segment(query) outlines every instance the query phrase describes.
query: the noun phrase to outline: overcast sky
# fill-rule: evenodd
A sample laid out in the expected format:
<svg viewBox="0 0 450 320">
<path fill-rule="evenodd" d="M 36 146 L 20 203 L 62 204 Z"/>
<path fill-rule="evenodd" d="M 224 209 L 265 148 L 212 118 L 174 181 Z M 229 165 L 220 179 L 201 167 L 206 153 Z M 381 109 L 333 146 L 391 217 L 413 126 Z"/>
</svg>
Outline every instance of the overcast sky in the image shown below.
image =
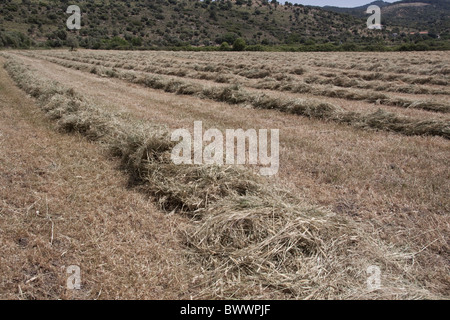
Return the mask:
<svg viewBox="0 0 450 320">
<path fill-rule="evenodd" d="M 360 6 L 365 5 L 374 1 L 375 0 L 292 0 L 288 2 L 295 3 L 306 5 L 324 6 L 328 5 L 330 6 L 347 7 L 356 7 Z M 398 1 L 399 0 L 383 0 L 386 2 L 390 2 L 390 3 Z M 284 1 L 280 1 L 278 2 L 284 3 Z"/>
</svg>

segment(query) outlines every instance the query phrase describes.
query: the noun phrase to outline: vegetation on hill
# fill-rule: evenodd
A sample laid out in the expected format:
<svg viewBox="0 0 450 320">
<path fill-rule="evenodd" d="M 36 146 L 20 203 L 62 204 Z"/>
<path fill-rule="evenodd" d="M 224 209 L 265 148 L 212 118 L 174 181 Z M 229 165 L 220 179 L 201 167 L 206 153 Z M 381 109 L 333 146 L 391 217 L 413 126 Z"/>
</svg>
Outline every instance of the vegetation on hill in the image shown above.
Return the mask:
<svg viewBox="0 0 450 320">
<path fill-rule="evenodd" d="M 368 30 L 364 18 L 286 2 L 282 5 L 275 0 L 216 0 L 138 0 L 134 1 L 100 0 L 81 0 L 76 3 L 82 9 L 81 30 L 73 32 L 67 29 L 66 21 L 70 15 L 65 12 L 70 3 L 66 0 L 7 0 L 0 3 L 0 47 L 27 48 L 31 46 L 46 47 L 72 47 L 73 42 L 84 48 L 97 49 L 146 49 L 167 48 L 215 50 L 237 48 L 233 45 L 239 38 L 245 42 L 244 47 L 238 46 L 239 50 L 267 50 L 275 47 L 278 50 L 304 51 L 369 50 L 382 50 L 386 46 L 399 46 L 404 44 L 413 43 L 408 49 L 415 49 L 418 42 L 434 40 L 428 35 L 410 35 L 411 28 L 402 27 L 388 28 L 384 30 Z M 446 38 L 439 39 L 443 44 L 432 44 L 431 49 L 446 49 Z M 403 35 L 398 37 L 392 37 L 393 32 Z M 430 48 L 429 43 L 417 48 Z"/>
<path fill-rule="evenodd" d="M 382 14 L 382 24 L 386 26 L 394 26 L 400 28 L 408 28 L 412 30 L 427 31 L 432 38 L 437 38 L 437 36 L 449 36 L 450 30 L 450 1 L 438 0 L 405 0 L 392 3 L 381 1 L 376 1 L 370 4 L 380 6 Z M 339 13 L 346 13 L 359 18 L 363 18 L 367 16 L 365 12 L 368 5 L 355 8 L 323 7 L 327 10 Z"/>
</svg>

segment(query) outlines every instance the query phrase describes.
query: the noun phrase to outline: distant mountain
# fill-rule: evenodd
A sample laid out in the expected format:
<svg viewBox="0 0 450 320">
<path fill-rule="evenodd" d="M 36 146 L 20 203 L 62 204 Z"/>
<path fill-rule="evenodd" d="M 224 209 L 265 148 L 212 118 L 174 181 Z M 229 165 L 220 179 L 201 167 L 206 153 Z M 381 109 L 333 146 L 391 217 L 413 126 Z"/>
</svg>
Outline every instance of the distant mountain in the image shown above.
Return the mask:
<svg viewBox="0 0 450 320">
<path fill-rule="evenodd" d="M 375 1 L 373 2 L 363 6 L 348 8 L 339 7 L 331 6 L 324 6 L 323 9 L 340 13 L 347 13 L 355 15 L 363 16 L 367 8 L 371 5 L 376 5 L 380 7 L 381 8 L 391 5 L 391 3 L 382 1 Z"/>
<path fill-rule="evenodd" d="M 388 26 L 395 26 L 422 31 L 428 31 L 432 34 L 450 34 L 450 0 L 404 0 L 393 3 L 389 3 L 382 1 L 376 1 L 360 7 L 352 8 L 324 7 L 325 10 L 341 13 L 346 13 L 359 18 L 369 17 L 365 12 L 369 5 L 376 5 L 381 8 L 382 18 L 382 24 Z"/>
</svg>

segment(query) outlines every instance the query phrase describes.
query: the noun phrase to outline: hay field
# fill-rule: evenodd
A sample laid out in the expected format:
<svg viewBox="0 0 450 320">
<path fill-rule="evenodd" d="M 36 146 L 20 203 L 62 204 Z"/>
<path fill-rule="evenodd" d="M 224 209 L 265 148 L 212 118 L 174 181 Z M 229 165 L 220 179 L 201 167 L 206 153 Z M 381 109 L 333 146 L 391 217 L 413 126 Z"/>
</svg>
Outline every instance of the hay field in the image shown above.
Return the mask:
<svg viewBox="0 0 450 320">
<path fill-rule="evenodd" d="M 133 227 L 113 226 L 88 237 L 82 232 L 71 232 L 70 245 L 54 248 L 53 240 L 64 241 L 70 227 L 83 228 L 75 218 L 52 233 L 52 243 L 48 244 L 48 232 L 35 232 L 16 216 L 33 205 L 30 199 L 12 204 L 15 188 L 2 189 L 1 226 L 13 219 L 20 231 L 12 230 L 8 244 L 2 248 L 2 263 L 9 272 L 1 276 L 17 279 L 2 288 L 1 297 L 38 298 L 139 298 L 361 299 L 450 298 L 449 200 L 450 188 L 450 56 L 443 52 L 407 53 L 256 53 L 121 52 L 80 50 L 76 52 L 60 51 L 3 51 L 2 64 L 15 84 L 34 100 L 36 114 L 45 114 L 52 131 L 63 139 L 78 137 L 102 155 L 127 182 L 113 180 L 102 189 L 123 187 L 123 197 L 143 197 L 138 200 L 150 206 L 147 219 L 159 219 L 161 227 L 149 225 L 158 236 L 140 243 Z M 205 128 L 280 129 L 280 171 L 275 177 L 261 178 L 250 166 L 176 166 L 169 159 L 174 144 L 170 139 L 170 131 L 180 128 L 192 129 L 194 121 L 203 121 Z M 79 196 L 75 190 L 69 198 L 55 194 L 53 201 L 62 209 L 70 199 L 85 209 L 75 214 L 92 217 L 92 224 L 118 225 L 114 201 L 104 193 Z M 74 295 L 64 287 L 65 275 L 59 268 L 68 253 L 72 256 L 72 264 L 79 263 L 88 282 Z M 367 268 L 373 264 L 381 269 L 381 287 L 375 291 L 367 288 Z M 137 223 L 142 220 L 143 206 L 130 210 L 124 203 L 119 214 Z M 34 238 L 38 244 L 28 254 L 14 255 L 13 247 Z M 51 258 L 43 268 L 36 268 L 36 249 L 45 246 Z M 102 256 L 88 248 L 103 246 L 107 236 L 111 244 Z M 111 213 L 98 220 L 96 205 Z M 18 144 L 16 153 L 25 157 L 27 151 Z M 97 166 L 86 160 L 80 170 Z M 26 180 L 35 173 L 25 173 L 15 178 Z M 66 220 L 73 212 L 58 211 Z M 148 264 L 156 265 L 157 273 L 149 271 Z M 150 263 L 145 246 L 155 258 Z M 105 263 L 109 271 L 98 272 Z M 158 278 L 166 279 L 164 284 L 154 282 Z M 105 173 L 98 171 L 101 182 Z M 130 256 L 136 267 L 130 267 Z"/>
</svg>

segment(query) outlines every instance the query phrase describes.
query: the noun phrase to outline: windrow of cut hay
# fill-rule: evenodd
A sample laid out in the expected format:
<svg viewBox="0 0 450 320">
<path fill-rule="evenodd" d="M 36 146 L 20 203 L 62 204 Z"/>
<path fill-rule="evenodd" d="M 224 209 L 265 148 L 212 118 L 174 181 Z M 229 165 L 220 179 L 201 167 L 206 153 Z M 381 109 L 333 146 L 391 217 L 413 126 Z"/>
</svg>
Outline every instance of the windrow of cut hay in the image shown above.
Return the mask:
<svg viewBox="0 0 450 320">
<path fill-rule="evenodd" d="M 266 70 L 259 71 L 257 74 L 265 74 L 260 77 L 246 75 L 257 71 L 253 69 L 238 72 L 237 75 L 243 76 L 247 78 L 265 78 L 255 84 L 243 82 L 245 86 L 251 87 L 257 89 L 263 89 L 283 91 L 335 98 L 339 98 L 356 101 L 363 101 L 383 105 L 405 108 L 420 109 L 428 111 L 444 113 L 450 113 L 450 105 L 442 102 L 413 100 L 402 98 L 391 97 L 383 93 L 373 92 L 373 84 L 360 83 L 356 80 L 344 76 L 331 79 L 317 79 L 317 77 L 310 77 L 304 82 L 285 80 L 284 77 L 280 80 L 276 79 L 277 75 L 272 75 Z M 231 83 L 237 80 L 235 75 L 208 73 L 202 72 L 189 73 L 186 68 L 178 68 L 170 67 L 164 68 L 153 65 L 148 67 L 127 65 L 125 69 L 172 76 L 199 79 L 211 80 L 218 83 Z M 447 91 L 434 89 L 420 88 L 412 86 L 396 86 L 384 83 L 383 85 L 379 84 L 376 91 L 393 91 L 420 94 L 428 93 L 439 94 L 446 94 Z M 56 63 L 81 70 L 82 65 L 70 63 L 65 63 L 64 60 L 69 61 L 90 64 L 86 59 L 75 57 L 50 57 L 46 60 Z M 339 88 L 327 87 L 320 88 L 309 83 L 332 84 L 339 87 L 355 87 L 366 90 L 364 92 Z M 115 64 L 104 61 L 97 61 L 95 65 L 101 65 L 106 68 L 113 67 L 113 69 L 120 73 L 118 65 L 124 65 L 124 62 Z M 97 73 L 97 68 L 92 68 L 91 73 Z"/>
<path fill-rule="evenodd" d="M 202 98 L 234 104 L 244 104 L 263 109 L 272 109 L 307 117 L 346 124 L 365 129 L 374 129 L 395 132 L 406 135 L 434 135 L 450 139 L 450 121 L 438 120 L 416 120 L 379 109 L 373 113 L 365 114 L 354 112 L 348 112 L 337 106 L 327 103 L 310 99 L 287 99 L 275 98 L 263 93 L 252 93 L 245 90 L 236 85 L 221 87 L 208 86 L 172 78 L 146 74 L 134 71 L 121 71 L 114 69 L 96 66 L 94 71 L 97 75 L 115 78 L 176 94 L 195 95 Z M 58 60 L 53 62 L 69 68 L 73 68 L 92 72 L 94 67 L 80 63 Z"/>
<path fill-rule="evenodd" d="M 94 55 L 84 52 L 74 56 L 76 61 L 82 59 L 86 62 L 86 56 L 101 63 L 107 61 L 114 62 L 115 67 L 122 67 L 136 70 L 140 67 L 144 68 L 154 66 L 159 66 L 165 68 L 186 68 L 206 72 L 239 75 L 243 77 L 254 78 L 260 78 L 264 77 L 264 73 L 268 72 L 272 75 L 276 73 L 296 75 L 303 75 L 306 73 L 321 73 L 325 71 L 311 66 L 311 62 L 318 58 L 314 56 L 305 56 L 300 60 L 298 55 L 297 60 L 291 56 L 289 58 L 292 64 L 286 65 L 284 60 L 278 60 L 273 56 L 260 56 L 236 55 L 227 57 L 219 56 L 213 57 L 210 55 L 207 57 L 189 55 L 176 58 L 173 56 L 163 58 L 159 55 L 146 54 L 145 56 L 137 53 L 134 58 L 140 61 L 137 67 L 135 62 L 127 62 L 127 56 L 109 55 L 102 53 Z M 384 68 L 378 72 L 364 71 L 353 72 L 348 70 L 358 70 L 357 66 L 360 62 L 351 64 L 344 68 L 334 69 L 335 72 L 327 72 L 330 74 L 346 75 L 358 78 L 362 77 L 366 80 L 399 81 L 411 84 L 425 84 L 447 86 L 449 82 L 448 75 L 445 71 L 450 69 L 441 61 L 443 65 L 441 69 L 444 73 L 430 71 L 421 73 L 428 76 L 415 76 L 402 69 L 396 73 L 389 73 L 395 71 Z M 71 59 L 73 55 L 70 57 L 64 53 L 52 53 L 51 56 L 67 59 Z M 292 65 L 297 65 L 308 66 L 307 68 L 303 67 L 292 67 Z M 417 70 L 418 66 L 416 65 L 413 70 Z M 193 60 L 187 62 L 185 58 Z"/>
<path fill-rule="evenodd" d="M 206 289 L 198 296 L 205 298 L 390 298 L 422 298 L 433 297 L 430 293 L 414 283 L 411 273 L 414 254 L 376 240 L 356 226 L 354 222 L 324 209 L 312 206 L 285 191 L 278 189 L 268 181 L 257 176 L 247 167 L 202 165 L 196 166 L 174 165 L 169 158 L 173 145 L 169 133 L 164 127 L 140 122 L 125 114 L 113 113 L 91 103 L 87 98 L 54 82 L 46 81 L 16 61 L 9 60 L 5 66 L 10 75 L 22 89 L 34 97 L 51 118 L 55 120 L 62 130 L 79 133 L 107 147 L 113 155 L 121 157 L 124 167 L 155 199 L 163 210 L 184 214 L 192 218 L 192 226 L 184 236 L 187 252 L 194 263 L 202 264 L 205 272 L 196 279 Z M 383 269 L 383 288 L 372 291 L 367 288 L 367 267 L 374 264 Z"/>
<path fill-rule="evenodd" d="M 405 85 L 400 82 L 380 81 L 376 80 L 370 81 L 359 80 L 343 75 L 336 75 L 327 74 L 329 77 L 321 77 L 318 75 L 311 75 L 305 78 L 304 79 L 305 83 L 311 84 L 332 85 L 345 88 L 353 88 L 386 92 L 394 92 L 412 94 L 443 95 L 450 95 L 450 91 L 443 88 L 426 87 L 418 85 Z"/>
<path fill-rule="evenodd" d="M 133 63 L 121 61 L 113 63 L 109 60 L 107 62 L 99 57 L 91 60 L 81 57 L 71 58 L 66 55 L 56 55 L 57 58 L 89 63 L 101 64 L 106 67 L 110 67 L 168 75 L 172 75 L 196 79 L 204 79 L 213 81 L 219 83 L 235 83 L 238 81 L 244 82 L 247 86 L 256 87 L 250 83 L 246 83 L 245 78 L 250 79 L 260 79 L 269 78 L 279 81 L 284 80 L 283 87 L 289 82 L 296 83 L 300 81 L 309 84 L 333 85 L 346 88 L 352 88 L 390 92 L 396 92 L 412 94 L 430 94 L 449 95 L 450 92 L 442 88 L 427 87 L 419 86 L 418 83 L 428 82 L 421 78 L 403 79 L 415 83 L 413 84 L 405 85 L 398 79 L 392 79 L 398 84 L 393 84 L 392 81 L 363 80 L 363 81 L 348 77 L 342 74 L 320 78 L 314 73 L 306 77 L 307 70 L 301 67 L 291 68 L 270 66 L 266 64 L 254 65 L 248 66 L 242 70 L 235 65 L 232 67 L 228 67 L 221 64 L 216 64 L 200 65 L 197 63 L 193 65 L 184 63 L 179 61 L 175 62 L 159 64 L 153 61 L 149 62 L 145 60 Z M 434 81 L 441 84 L 445 84 L 445 79 L 437 80 Z M 427 109 L 425 110 L 440 111 L 433 109 Z"/>
<path fill-rule="evenodd" d="M 274 79 L 268 78 L 254 86 L 259 89 L 266 89 L 283 91 L 287 91 L 295 93 L 311 94 L 317 96 L 323 96 L 335 98 L 340 98 L 348 100 L 362 101 L 384 105 L 406 108 L 420 109 L 434 112 L 449 113 L 450 111 L 450 105 L 433 101 L 421 101 L 402 98 L 390 97 L 386 94 L 369 90 L 365 91 L 360 91 L 329 87 L 320 87 L 311 85 L 304 83 L 300 83 L 289 81 L 285 81 L 279 82 Z"/>
<path fill-rule="evenodd" d="M 408 67 L 400 67 L 385 61 L 381 61 L 377 59 L 377 61 L 373 63 L 337 63 L 336 61 L 330 62 L 318 61 L 314 61 L 313 64 L 318 67 L 322 67 L 334 69 L 345 70 L 350 70 L 348 69 L 363 71 L 371 71 L 375 73 L 380 73 L 382 72 L 398 74 L 419 75 L 437 75 L 444 76 L 450 74 L 450 70 L 448 66 L 443 62 L 439 65 L 434 65 L 430 68 L 422 68 L 419 66 L 411 66 L 412 64 Z"/>
<path fill-rule="evenodd" d="M 446 78 L 440 77 L 431 76 L 425 77 L 415 76 L 400 74 L 395 74 L 376 72 L 360 72 L 348 71 L 349 69 L 345 71 L 339 71 L 328 73 L 328 77 L 345 76 L 354 79 L 362 80 L 367 81 L 385 81 L 383 82 L 399 81 L 413 85 L 429 85 L 444 86 L 448 86 L 449 82 Z"/>
</svg>

